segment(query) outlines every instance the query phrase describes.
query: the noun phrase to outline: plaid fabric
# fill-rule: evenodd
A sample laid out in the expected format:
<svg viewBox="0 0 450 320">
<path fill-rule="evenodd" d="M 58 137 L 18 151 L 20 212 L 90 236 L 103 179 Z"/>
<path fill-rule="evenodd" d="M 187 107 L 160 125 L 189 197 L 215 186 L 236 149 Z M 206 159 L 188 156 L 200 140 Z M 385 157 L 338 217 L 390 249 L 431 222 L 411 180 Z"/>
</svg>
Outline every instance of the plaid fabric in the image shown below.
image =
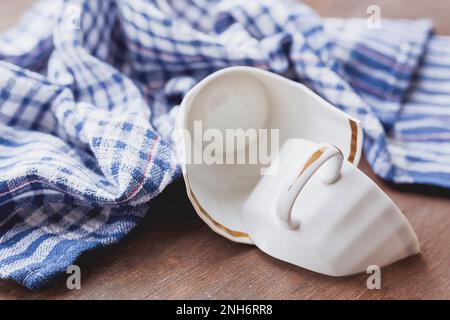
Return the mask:
<svg viewBox="0 0 450 320">
<path fill-rule="evenodd" d="M 263 68 L 304 83 L 333 104 L 361 120 L 365 131 L 365 154 L 374 171 L 383 178 L 396 182 L 418 182 L 450 187 L 450 129 L 449 125 L 450 75 L 450 39 L 430 36 L 431 26 L 427 21 L 383 21 L 381 30 L 367 30 L 364 20 L 322 20 L 309 8 L 296 2 L 267 1 L 143 0 L 45 0 L 36 4 L 16 27 L 0 35 L 0 277 L 13 279 L 30 288 L 42 287 L 71 264 L 82 252 L 116 242 L 134 227 L 147 211 L 149 202 L 179 175 L 170 137 L 179 104 L 184 94 L 198 81 L 218 69 L 234 65 L 248 65 Z"/>
</svg>

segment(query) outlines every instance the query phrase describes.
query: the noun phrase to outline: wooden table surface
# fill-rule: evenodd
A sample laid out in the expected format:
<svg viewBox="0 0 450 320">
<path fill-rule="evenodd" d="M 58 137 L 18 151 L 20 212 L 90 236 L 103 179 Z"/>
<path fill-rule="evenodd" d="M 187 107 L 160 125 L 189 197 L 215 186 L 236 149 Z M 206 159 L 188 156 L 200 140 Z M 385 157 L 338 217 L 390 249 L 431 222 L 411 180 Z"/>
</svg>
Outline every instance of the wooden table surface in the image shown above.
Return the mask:
<svg viewBox="0 0 450 320">
<path fill-rule="evenodd" d="M 77 263 L 82 269 L 82 290 L 68 291 L 65 286 L 65 280 L 61 278 L 49 289 L 32 292 L 10 281 L 0 281 L 0 299 L 103 299 L 107 298 L 120 299 L 176 299 L 180 298 L 199 299 L 272 299 L 450 299 L 450 191 L 423 187 L 393 187 L 381 181 L 374 176 L 367 164 L 363 162 L 360 167 L 388 193 L 405 214 L 416 231 L 421 245 L 421 254 L 404 260 L 382 269 L 382 290 L 370 290 L 366 288 L 366 274 L 343 278 L 334 278 L 317 274 L 274 259 L 252 246 L 233 243 L 212 232 L 196 215 L 187 198 L 181 181 L 174 184 L 149 205 L 149 213 L 140 225 L 119 244 L 83 255 Z M 412 18 L 429 17 L 433 19 L 440 34 L 450 34 L 450 1 L 377 0 L 376 4 L 380 6 L 382 17 L 401 18 Z M 353 0 L 346 1 L 310 0 L 310 4 L 323 16 L 354 17 L 366 17 L 366 7 L 374 2 Z M 0 30 L 12 24 L 32 0 L 0 0 Z"/>
</svg>

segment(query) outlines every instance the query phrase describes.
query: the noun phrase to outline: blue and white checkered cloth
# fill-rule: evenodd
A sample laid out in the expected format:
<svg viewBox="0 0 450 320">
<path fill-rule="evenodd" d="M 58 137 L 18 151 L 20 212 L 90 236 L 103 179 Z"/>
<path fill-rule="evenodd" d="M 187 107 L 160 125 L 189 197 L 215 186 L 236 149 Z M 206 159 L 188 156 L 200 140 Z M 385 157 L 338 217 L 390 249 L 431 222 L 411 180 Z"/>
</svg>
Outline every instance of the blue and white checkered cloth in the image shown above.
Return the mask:
<svg viewBox="0 0 450 320">
<path fill-rule="evenodd" d="M 337 107 L 360 119 L 365 130 L 365 155 L 373 169 L 382 178 L 398 183 L 419 183 L 450 187 L 450 38 L 433 36 L 429 21 L 398 21 L 382 20 L 380 30 L 369 30 L 364 19 L 339 20 L 319 18 L 311 9 L 297 2 L 280 1 L 130 0 L 46 0 L 38 3 L 26 14 L 17 26 L 0 35 L 0 277 L 13 279 L 30 288 L 42 287 L 73 263 L 82 252 L 116 242 L 132 229 L 148 210 L 148 202 L 180 175 L 170 138 L 181 97 L 198 81 L 218 69 L 234 65 L 248 65 L 263 68 L 306 84 Z"/>
</svg>

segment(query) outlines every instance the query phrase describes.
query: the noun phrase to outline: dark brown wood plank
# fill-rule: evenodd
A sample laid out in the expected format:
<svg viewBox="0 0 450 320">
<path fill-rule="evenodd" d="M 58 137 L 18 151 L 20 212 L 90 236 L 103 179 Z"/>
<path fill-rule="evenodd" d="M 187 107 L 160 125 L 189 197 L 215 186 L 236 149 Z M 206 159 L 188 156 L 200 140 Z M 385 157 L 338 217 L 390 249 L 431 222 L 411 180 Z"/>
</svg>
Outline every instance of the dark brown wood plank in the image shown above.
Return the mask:
<svg viewBox="0 0 450 320">
<path fill-rule="evenodd" d="M 450 191 L 423 187 L 407 188 L 390 186 L 375 177 L 365 162 L 360 166 L 370 176 L 389 194 L 405 214 L 417 232 L 421 245 L 422 253 L 382 269 L 382 290 L 369 291 L 365 285 L 367 274 L 343 278 L 333 278 L 314 273 L 271 258 L 254 247 L 230 242 L 211 231 L 196 215 L 188 201 L 181 180 L 171 186 L 156 200 L 149 203 L 149 214 L 139 226 L 123 241 L 116 245 L 85 254 L 78 262 L 82 270 L 82 290 L 67 291 L 63 277 L 49 289 L 32 292 L 10 281 L 0 281 L 0 299 L 72 299 L 108 298 L 123 299 L 185 298 L 202 299 L 234 298 L 319 299 L 403 299 L 407 298 L 450 299 Z M 380 0 L 376 2 L 381 8 L 383 17 L 408 18 L 431 17 L 437 25 L 440 33 L 450 35 L 450 21 L 446 16 L 450 8 L 449 1 L 394 1 Z M 364 0 L 334 1 L 310 1 L 310 4 L 323 15 L 346 17 L 351 16 L 366 17 L 365 10 L 372 2 Z M 15 21 L 19 13 L 31 1 L 19 0 L 0 0 L 0 29 Z M 9 20 L 4 23 L 6 15 Z"/>
</svg>

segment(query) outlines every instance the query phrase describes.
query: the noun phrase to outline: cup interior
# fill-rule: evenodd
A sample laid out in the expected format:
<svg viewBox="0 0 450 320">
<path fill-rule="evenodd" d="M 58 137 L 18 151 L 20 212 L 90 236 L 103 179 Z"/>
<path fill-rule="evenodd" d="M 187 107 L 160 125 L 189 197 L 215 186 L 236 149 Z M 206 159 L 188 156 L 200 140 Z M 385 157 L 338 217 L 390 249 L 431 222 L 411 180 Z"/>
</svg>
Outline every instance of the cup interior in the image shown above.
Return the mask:
<svg viewBox="0 0 450 320">
<path fill-rule="evenodd" d="M 202 130 L 218 131 L 224 137 L 233 130 L 241 129 L 244 135 L 248 129 L 255 130 L 265 127 L 267 123 L 270 103 L 268 94 L 266 89 L 257 78 L 251 75 L 243 73 L 230 73 L 213 79 L 207 83 L 192 101 L 193 108 L 189 115 L 188 121 L 191 131 L 193 131 L 195 122 L 202 124 Z M 216 152 L 223 153 L 235 153 L 249 147 L 256 142 L 255 135 L 246 135 L 246 139 L 241 139 L 233 141 L 230 139 L 225 139 L 224 144 L 224 148 L 217 148 Z M 194 136 L 194 143 L 203 147 L 205 146 L 206 141 L 196 141 Z"/>
</svg>

